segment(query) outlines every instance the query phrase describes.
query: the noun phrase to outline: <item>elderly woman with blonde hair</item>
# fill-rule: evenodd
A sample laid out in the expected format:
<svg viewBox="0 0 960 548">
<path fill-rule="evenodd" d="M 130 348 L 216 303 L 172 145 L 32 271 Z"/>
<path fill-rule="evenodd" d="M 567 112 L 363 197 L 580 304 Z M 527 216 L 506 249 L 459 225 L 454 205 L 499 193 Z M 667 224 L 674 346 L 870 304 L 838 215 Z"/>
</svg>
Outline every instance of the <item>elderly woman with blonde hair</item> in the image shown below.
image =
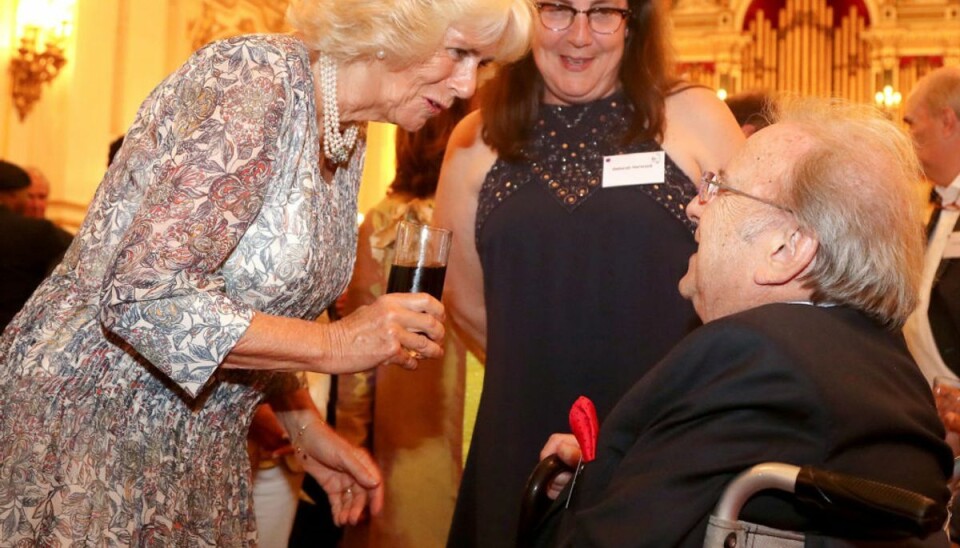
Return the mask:
<svg viewBox="0 0 960 548">
<path fill-rule="evenodd" d="M 324 423 L 301 387 L 296 371 L 351 372 L 382 366 L 417 367 L 415 356 L 441 356 L 443 306 L 427 294 L 387 294 L 339 322 L 325 325 L 310 321 L 337 297 L 349 280 L 356 247 L 356 198 L 364 159 L 363 122 L 388 121 L 412 131 L 475 89 L 477 69 L 488 62 L 515 59 L 526 50 L 532 9 L 525 0 L 293 0 L 288 15 L 294 34 L 239 36 L 204 46 L 147 97 L 91 204 L 88 215 L 63 262 L 38 289 L 0 338 L 0 520 L 5 544 L 62 545 L 92 541 L 109 544 L 245 546 L 257 543 L 244 438 L 256 403 L 270 401 L 295 448 L 297 458 L 328 492 L 336 523 L 356 522 L 366 507 L 376 513 L 382 504 L 381 475 L 367 454 L 343 441 Z"/>
</svg>

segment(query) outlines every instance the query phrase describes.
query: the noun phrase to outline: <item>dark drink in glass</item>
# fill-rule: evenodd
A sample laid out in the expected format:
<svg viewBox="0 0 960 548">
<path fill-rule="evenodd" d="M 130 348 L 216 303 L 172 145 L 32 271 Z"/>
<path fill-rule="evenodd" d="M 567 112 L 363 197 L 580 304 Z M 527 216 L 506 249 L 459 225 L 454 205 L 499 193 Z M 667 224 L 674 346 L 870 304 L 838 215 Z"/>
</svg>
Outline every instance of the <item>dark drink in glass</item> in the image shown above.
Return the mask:
<svg viewBox="0 0 960 548">
<path fill-rule="evenodd" d="M 425 292 L 437 299 L 441 299 L 445 276 L 446 266 L 437 265 L 421 266 L 408 266 L 393 264 L 391 268 L 386 293 L 407 292 Z"/>
</svg>

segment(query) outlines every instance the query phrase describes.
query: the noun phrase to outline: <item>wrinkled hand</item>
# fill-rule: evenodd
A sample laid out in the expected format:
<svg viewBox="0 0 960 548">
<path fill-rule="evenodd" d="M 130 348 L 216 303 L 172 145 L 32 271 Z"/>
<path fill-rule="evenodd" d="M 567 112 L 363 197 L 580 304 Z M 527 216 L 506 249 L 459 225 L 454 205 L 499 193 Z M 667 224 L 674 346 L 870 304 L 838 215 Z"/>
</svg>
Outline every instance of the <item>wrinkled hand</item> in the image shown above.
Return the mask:
<svg viewBox="0 0 960 548">
<path fill-rule="evenodd" d="M 562 461 L 573 469 L 576 469 L 580 461 L 581 456 L 581 452 L 579 444 L 573 434 L 561 434 L 557 433 L 550 436 L 547 442 L 540 452 L 540 460 L 544 459 L 555 453 Z M 573 476 L 572 472 L 565 472 L 558 475 L 550 484 L 547 489 L 547 494 L 548 498 L 555 500 L 571 480 Z"/>
<path fill-rule="evenodd" d="M 342 358 L 340 365 L 343 373 L 362 371 L 376 366 L 394 364 L 409 369 L 416 369 L 419 358 L 440 358 L 443 354 L 442 342 L 444 335 L 444 308 L 440 302 L 427 293 L 391 293 L 379 297 L 372 304 L 364 306 L 330 326 L 334 331 L 333 343 Z"/>
<path fill-rule="evenodd" d="M 368 506 L 371 514 L 376 515 L 382 509 L 384 495 L 380 471 L 367 452 L 348 443 L 328 426 L 318 420 L 308 425 L 299 438 L 296 458 L 300 461 L 306 471 L 314 477 L 327 494 L 330 502 L 333 520 L 338 527 L 348 524 L 354 525 L 359 522 Z"/>
</svg>

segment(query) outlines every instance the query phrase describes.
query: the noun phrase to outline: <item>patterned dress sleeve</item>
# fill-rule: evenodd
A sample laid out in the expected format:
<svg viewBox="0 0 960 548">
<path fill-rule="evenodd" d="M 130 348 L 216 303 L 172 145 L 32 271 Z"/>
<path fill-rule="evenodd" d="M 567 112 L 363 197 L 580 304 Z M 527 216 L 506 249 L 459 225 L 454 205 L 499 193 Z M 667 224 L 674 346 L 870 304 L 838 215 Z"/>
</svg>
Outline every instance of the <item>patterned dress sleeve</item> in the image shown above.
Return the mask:
<svg viewBox="0 0 960 548">
<path fill-rule="evenodd" d="M 249 326 L 254 310 L 226 294 L 224 277 L 218 271 L 259 213 L 263 198 L 277 169 L 278 140 L 292 103 L 286 55 L 267 40 L 247 37 L 214 43 L 197 52 L 192 59 L 158 88 L 152 108 L 160 157 L 153 166 L 140 209 L 118 247 L 115 261 L 106 274 L 101 300 L 103 326 L 128 343 L 137 352 L 194 398 L 201 390 Z"/>
</svg>

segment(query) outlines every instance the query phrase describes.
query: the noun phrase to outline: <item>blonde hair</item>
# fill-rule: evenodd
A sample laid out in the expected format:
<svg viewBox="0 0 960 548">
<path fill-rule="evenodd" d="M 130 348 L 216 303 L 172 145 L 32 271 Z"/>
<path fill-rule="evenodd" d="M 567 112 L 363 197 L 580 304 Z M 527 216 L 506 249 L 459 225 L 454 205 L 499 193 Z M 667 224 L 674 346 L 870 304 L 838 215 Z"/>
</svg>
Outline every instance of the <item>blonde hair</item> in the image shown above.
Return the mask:
<svg viewBox="0 0 960 548">
<path fill-rule="evenodd" d="M 848 305 L 866 312 L 892 328 L 899 328 L 917 305 L 923 255 L 922 204 L 914 187 L 920 179 L 920 166 L 909 137 L 874 108 L 837 100 L 786 98 L 781 100 L 778 122 L 794 125 L 811 137 L 814 144 L 795 164 L 778 200 L 792 209 L 803 227 L 815 233 L 820 247 L 811 267 L 804 276 L 804 282 L 812 291 L 814 302 L 829 302 Z"/>
<path fill-rule="evenodd" d="M 362 58 L 372 58 L 382 51 L 387 62 L 398 67 L 414 64 L 428 58 L 439 48 L 449 27 L 454 26 L 478 36 L 482 46 L 496 45 L 495 61 L 509 62 L 520 57 L 528 50 L 530 29 L 533 19 L 533 8 L 529 0 L 292 0 L 286 12 L 288 24 L 300 33 L 309 46 L 340 61 L 350 61 Z"/>
</svg>

